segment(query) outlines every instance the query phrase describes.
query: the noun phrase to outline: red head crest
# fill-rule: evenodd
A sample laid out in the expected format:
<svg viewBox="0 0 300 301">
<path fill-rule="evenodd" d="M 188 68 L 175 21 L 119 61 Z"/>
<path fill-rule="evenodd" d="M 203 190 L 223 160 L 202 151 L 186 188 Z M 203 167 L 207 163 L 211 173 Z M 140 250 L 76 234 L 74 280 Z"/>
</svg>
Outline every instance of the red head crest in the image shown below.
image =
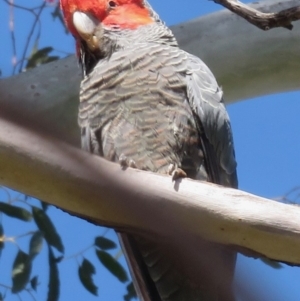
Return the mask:
<svg viewBox="0 0 300 301">
<path fill-rule="evenodd" d="M 97 19 L 104 25 L 108 27 L 117 26 L 122 29 L 134 29 L 142 25 L 145 25 L 154 22 L 147 7 L 144 6 L 144 0 L 61 0 L 61 8 L 63 12 L 66 25 L 70 31 L 75 36 L 77 36 L 77 32 L 73 24 L 73 12 L 79 11 L 90 14 Z"/>
</svg>

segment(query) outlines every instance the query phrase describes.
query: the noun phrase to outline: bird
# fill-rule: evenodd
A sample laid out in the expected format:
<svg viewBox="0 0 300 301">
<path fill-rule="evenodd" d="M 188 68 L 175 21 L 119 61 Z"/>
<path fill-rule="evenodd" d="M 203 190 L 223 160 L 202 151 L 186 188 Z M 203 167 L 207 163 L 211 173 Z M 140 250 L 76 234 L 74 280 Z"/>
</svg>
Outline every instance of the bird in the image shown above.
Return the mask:
<svg viewBox="0 0 300 301">
<path fill-rule="evenodd" d="M 238 188 L 235 153 L 231 125 L 223 100 L 223 92 L 209 68 L 201 59 L 181 49 L 174 35 L 146 0 L 60 0 L 66 26 L 75 38 L 77 53 L 83 73 L 80 89 L 78 121 L 81 132 L 82 149 L 119 164 L 124 168 L 130 167 L 161 174 L 170 175 L 170 180 L 175 181 L 183 177 L 210 182 L 229 187 Z M 127 233 L 116 229 L 125 256 L 127 260 L 137 294 L 141 301 L 234 301 L 233 281 L 236 258 L 236 252 L 229 247 L 208 242 L 202 240 L 195 242 L 194 252 L 201 255 L 201 260 L 193 261 L 184 248 L 184 237 L 189 235 L 180 233 L 183 244 L 163 242 L 154 237 L 145 237 L 141 235 Z"/>
</svg>

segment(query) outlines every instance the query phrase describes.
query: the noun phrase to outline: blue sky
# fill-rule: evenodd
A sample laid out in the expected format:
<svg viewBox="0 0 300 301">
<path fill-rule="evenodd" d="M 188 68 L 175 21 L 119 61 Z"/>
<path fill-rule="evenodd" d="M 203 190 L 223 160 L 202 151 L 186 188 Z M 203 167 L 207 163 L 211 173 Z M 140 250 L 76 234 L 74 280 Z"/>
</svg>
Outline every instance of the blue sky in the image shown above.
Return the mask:
<svg viewBox="0 0 300 301">
<path fill-rule="evenodd" d="M 291 189 L 300 184 L 300 136 L 297 132 L 300 128 L 300 92 L 283 93 L 244 101 L 227 107 L 231 118 L 237 155 L 240 189 L 269 198 L 275 198 L 284 194 Z M 287 301 L 300 301 L 300 268 L 286 267 L 280 270 L 275 270 L 256 260 L 245 258 L 240 255 L 238 262 L 236 276 L 239 280 L 243 278 L 252 291 L 258 292 L 258 300 Z M 92 243 L 94 236 L 103 234 L 104 229 L 90 225 L 86 222 L 70 216 L 57 209 L 51 208 L 51 215 L 65 242 L 67 257 L 76 253 Z M 222 8 L 210 1 L 202 0 L 190 0 L 186 2 L 182 0 L 152 0 L 151 3 L 168 25 L 176 24 L 220 9 Z M 59 55 L 74 52 L 74 43 L 72 38 L 64 34 L 59 23 L 53 21 L 48 9 L 42 16 L 42 32 L 39 47 L 52 46 L 59 51 Z M 61 300 L 98 300 L 80 287 L 79 280 L 76 279 L 78 262 L 74 259 L 63 261 L 60 268 L 61 278 L 65 281 L 62 287 Z M 0 34 L 2 42 L 0 49 L 0 67 L 3 76 L 10 76 L 12 68 L 11 64 L 12 52 L 11 39 L 9 31 L 9 9 L 3 0 L 0 3 Z M 97 274 L 94 278 L 96 283 L 99 287 L 100 300 L 121 300 L 125 290 L 124 286 L 98 265 Z M 15 21 L 17 49 L 20 54 L 32 22 L 32 18 L 27 12 L 15 10 Z M 14 244 L 7 244 L 0 259 L 0 289 L 2 293 L 1 284 L 9 285 L 10 271 L 14 254 L 18 251 Z M 47 268 L 46 251 L 36 261 L 35 269 L 44 275 L 40 280 L 43 284 L 39 287 L 37 300 L 43 300 L 46 292 L 47 273 L 42 271 Z M 20 234 L 32 229 L 32 226 L 21 223 L 11 223 L 10 219 L 3 216 L 2 220 L 8 236 Z M 35 6 L 41 2 L 37 0 L 30 0 L 25 4 Z M 96 262 L 93 252 L 89 251 L 85 256 Z M 26 250 L 28 242 L 20 240 L 20 246 Z M 7 293 L 7 300 L 13 301 L 19 299 Z M 25 292 L 21 300 L 33 300 Z M 0 200 L 6 200 L 7 196 L 0 191 Z M 25 0 L 15 0 L 16 4 L 24 5 Z M 113 231 L 109 231 L 107 237 L 114 237 Z M 119 259 L 124 263 L 124 258 Z"/>
</svg>

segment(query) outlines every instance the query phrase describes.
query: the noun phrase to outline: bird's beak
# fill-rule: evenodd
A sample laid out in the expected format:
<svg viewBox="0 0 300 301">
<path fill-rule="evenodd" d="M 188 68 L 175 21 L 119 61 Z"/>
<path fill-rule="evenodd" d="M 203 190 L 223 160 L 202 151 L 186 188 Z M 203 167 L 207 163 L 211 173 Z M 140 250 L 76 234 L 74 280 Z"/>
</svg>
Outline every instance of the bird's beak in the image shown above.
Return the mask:
<svg viewBox="0 0 300 301">
<path fill-rule="evenodd" d="M 87 13 L 76 11 L 73 15 L 73 24 L 78 33 L 82 39 L 86 42 L 89 49 L 94 52 L 94 51 L 98 50 L 100 46 L 99 44 L 99 40 L 96 35 L 96 32 L 101 24 L 98 20 L 91 15 Z"/>
</svg>

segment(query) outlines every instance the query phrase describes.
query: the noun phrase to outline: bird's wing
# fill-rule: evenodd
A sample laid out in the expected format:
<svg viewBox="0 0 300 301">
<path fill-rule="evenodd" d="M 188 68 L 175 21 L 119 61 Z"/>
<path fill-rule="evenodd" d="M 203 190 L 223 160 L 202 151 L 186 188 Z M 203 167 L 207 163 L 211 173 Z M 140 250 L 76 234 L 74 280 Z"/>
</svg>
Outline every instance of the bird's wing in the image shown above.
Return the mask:
<svg viewBox="0 0 300 301">
<path fill-rule="evenodd" d="M 192 55 L 188 55 L 187 66 L 187 94 L 189 103 L 194 113 L 199 126 L 199 132 L 205 160 L 205 167 L 210 181 L 225 186 L 237 188 L 238 184 L 236 169 L 237 164 L 235 158 L 235 154 L 231 126 L 228 114 L 223 103 L 223 93 L 221 89 L 218 85 L 214 76 L 207 66 L 198 58 Z M 222 300 L 233 300 L 234 298 L 231 294 L 231 287 L 234 274 L 236 258 L 236 253 L 224 247 L 217 256 L 220 261 L 220 268 L 223 268 L 225 272 L 223 279 L 223 285 Z"/>
<path fill-rule="evenodd" d="M 207 66 L 198 58 L 192 55 L 188 56 L 187 74 L 186 78 L 187 82 L 187 94 L 190 105 L 194 113 L 196 118 L 200 124 L 200 132 L 202 144 L 205 154 L 207 172 L 211 178 L 210 181 L 222 185 L 237 188 L 238 184 L 236 170 L 236 164 L 233 140 L 229 117 L 223 103 L 223 93 L 221 89 L 218 85 L 214 76 Z"/>
</svg>

